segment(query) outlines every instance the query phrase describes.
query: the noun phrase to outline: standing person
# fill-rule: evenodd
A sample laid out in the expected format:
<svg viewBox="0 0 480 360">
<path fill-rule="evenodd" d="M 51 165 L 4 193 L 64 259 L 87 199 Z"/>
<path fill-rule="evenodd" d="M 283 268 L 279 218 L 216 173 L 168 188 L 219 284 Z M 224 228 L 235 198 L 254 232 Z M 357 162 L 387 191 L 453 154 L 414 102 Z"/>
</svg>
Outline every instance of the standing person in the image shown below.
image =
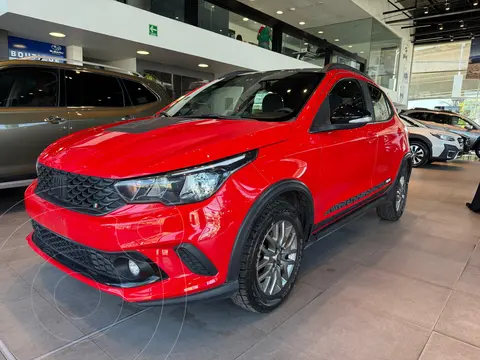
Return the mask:
<svg viewBox="0 0 480 360">
<path fill-rule="evenodd" d="M 241 35 L 239 33 L 236 37 L 236 40 L 238 40 L 243 42 L 243 39 Z"/>
<path fill-rule="evenodd" d="M 264 26 L 262 26 L 259 30 L 257 35 L 258 45 L 259 46 L 266 49 L 270 49 L 270 43 L 272 39 L 272 37 L 271 28 Z"/>
<path fill-rule="evenodd" d="M 476 193 L 474 196 L 474 197 L 471 202 L 466 204 L 469 209 L 474 212 L 480 212 L 480 182 L 479 184 Z"/>
</svg>

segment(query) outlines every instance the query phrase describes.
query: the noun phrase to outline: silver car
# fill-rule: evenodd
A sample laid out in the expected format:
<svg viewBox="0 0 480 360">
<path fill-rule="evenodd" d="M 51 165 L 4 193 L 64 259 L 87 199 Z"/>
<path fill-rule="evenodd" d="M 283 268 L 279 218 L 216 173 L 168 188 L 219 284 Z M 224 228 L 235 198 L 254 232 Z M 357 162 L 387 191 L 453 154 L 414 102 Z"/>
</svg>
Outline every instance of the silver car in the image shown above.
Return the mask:
<svg viewBox="0 0 480 360">
<path fill-rule="evenodd" d="M 432 110 L 420 108 L 415 108 L 402 112 L 402 114 L 420 121 L 429 128 L 449 131 L 457 134 L 469 140 L 465 143 L 465 147 L 464 151 L 467 152 L 471 150 L 475 151 L 476 155 L 480 158 L 480 125 L 462 115 L 453 112 L 441 110 Z"/>
</svg>

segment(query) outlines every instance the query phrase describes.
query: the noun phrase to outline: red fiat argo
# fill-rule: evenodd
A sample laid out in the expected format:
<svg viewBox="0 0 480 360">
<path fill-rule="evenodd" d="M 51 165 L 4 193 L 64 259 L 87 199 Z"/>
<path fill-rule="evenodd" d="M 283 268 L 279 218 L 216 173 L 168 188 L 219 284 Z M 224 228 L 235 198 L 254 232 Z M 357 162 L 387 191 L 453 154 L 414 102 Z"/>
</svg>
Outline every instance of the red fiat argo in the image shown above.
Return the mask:
<svg viewBox="0 0 480 360">
<path fill-rule="evenodd" d="M 404 128 L 387 96 L 371 79 L 354 69 L 337 63 L 322 70 L 313 69 L 234 73 L 212 82 L 189 94 L 153 118 L 122 122 L 75 133 L 49 146 L 38 159 L 38 179 L 26 191 L 26 208 L 32 219 L 34 231 L 27 238 L 29 244 L 40 256 L 77 279 L 130 302 L 146 305 L 231 297 L 235 303 L 251 311 L 268 312 L 280 305 L 291 291 L 296 280 L 304 251 L 313 243 L 373 206 L 383 220 L 397 221 L 404 211 L 411 168 L 408 140 Z"/>
</svg>

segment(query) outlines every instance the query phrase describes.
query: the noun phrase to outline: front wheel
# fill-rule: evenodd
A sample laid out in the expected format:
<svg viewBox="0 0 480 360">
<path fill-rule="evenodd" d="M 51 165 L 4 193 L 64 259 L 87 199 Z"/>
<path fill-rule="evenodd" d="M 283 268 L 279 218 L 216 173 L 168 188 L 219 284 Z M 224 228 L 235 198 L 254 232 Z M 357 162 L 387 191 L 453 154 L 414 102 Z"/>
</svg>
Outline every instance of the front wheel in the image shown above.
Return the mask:
<svg viewBox="0 0 480 360">
<path fill-rule="evenodd" d="M 380 218 L 386 220 L 391 221 L 395 221 L 399 219 L 403 214 L 406 204 L 407 197 L 408 191 L 408 180 L 406 168 L 402 168 L 398 178 L 394 186 L 395 187 L 388 197 L 387 202 L 381 205 L 376 208 L 377 214 Z"/>
<path fill-rule="evenodd" d="M 479 159 L 480 157 L 480 144 L 476 147 L 475 152 L 475 153 Z"/>
<path fill-rule="evenodd" d="M 424 143 L 417 141 L 412 141 L 410 144 L 410 149 L 412 153 L 412 166 L 415 167 L 419 167 L 423 166 L 429 161 L 430 157 L 430 152 L 428 148 Z"/>
<path fill-rule="evenodd" d="M 269 204 L 257 218 L 247 240 L 246 246 L 243 253 L 239 278 L 239 291 L 232 298 L 234 303 L 250 311 L 266 313 L 271 311 L 280 305 L 287 297 L 291 291 L 296 280 L 302 257 L 305 237 L 298 210 L 288 202 L 281 200 L 277 200 Z"/>
</svg>

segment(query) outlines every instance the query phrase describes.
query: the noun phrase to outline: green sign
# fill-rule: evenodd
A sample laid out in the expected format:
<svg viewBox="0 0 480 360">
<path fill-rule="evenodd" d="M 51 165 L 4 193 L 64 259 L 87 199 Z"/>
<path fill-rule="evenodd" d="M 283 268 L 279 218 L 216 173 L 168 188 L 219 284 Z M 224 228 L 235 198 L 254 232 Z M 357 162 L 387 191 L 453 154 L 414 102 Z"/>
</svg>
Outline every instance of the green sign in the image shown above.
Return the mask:
<svg viewBox="0 0 480 360">
<path fill-rule="evenodd" d="M 158 36 L 158 27 L 159 26 L 150 24 L 149 27 L 149 35 L 154 36 Z"/>
</svg>

